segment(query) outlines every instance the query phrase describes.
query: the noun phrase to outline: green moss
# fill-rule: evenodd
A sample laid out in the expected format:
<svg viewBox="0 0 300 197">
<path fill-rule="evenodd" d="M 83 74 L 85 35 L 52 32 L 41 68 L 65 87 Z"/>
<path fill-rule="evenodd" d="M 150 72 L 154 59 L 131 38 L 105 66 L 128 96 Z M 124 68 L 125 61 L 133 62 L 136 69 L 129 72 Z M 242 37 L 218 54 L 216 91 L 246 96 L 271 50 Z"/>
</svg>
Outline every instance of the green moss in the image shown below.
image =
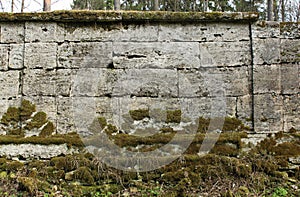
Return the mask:
<svg viewBox="0 0 300 197">
<path fill-rule="evenodd" d="M 117 127 L 111 124 L 108 124 L 105 130 L 106 133 L 110 136 L 111 136 L 111 134 L 118 132 L 118 131 Z"/>
<path fill-rule="evenodd" d="M 0 136 L 0 144 L 27 144 L 25 143 L 34 144 L 48 145 L 53 144 L 65 144 L 65 143 L 69 146 L 83 147 L 84 145 L 80 137 L 77 133 L 70 133 L 66 134 L 57 134 L 50 136 L 46 138 L 38 136 L 34 136 L 23 138 L 25 137 L 19 136 L 10 136 L 8 135 L 4 136 Z"/>
<path fill-rule="evenodd" d="M 106 127 L 107 126 L 107 122 L 105 117 L 98 117 L 98 121 L 102 129 Z"/>
<path fill-rule="evenodd" d="M 180 123 L 181 121 L 181 110 L 176 110 L 170 111 L 171 110 L 167 111 L 166 123 Z"/>
<path fill-rule="evenodd" d="M 20 177 L 19 176 L 18 181 L 22 190 L 24 190 L 28 191 L 30 195 L 35 196 L 36 192 L 38 191 L 38 187 L 37 180 L 35 178 L 27 177 Z"/>
<path fill-rule="evenodd" d="M 7 129 L 7 135 L 18 136 L 24 136 L 25 135 L 24 131 L 20 128 L 9 128 L 11 129 Z"/>
<path fill-rule="evenodd" d="M 223 128 L 222 130 L 225 131 L 241 131 L 250 130 L 250 128 L 245 126 L 242 122 L 242 121 L 236 118 L 229 117 L 225 117 Z"/>
<path fill-rule="evenodd" d="M 202 117 L 201 118 L 200 116 L 199 121 L 197 132 L 202 133 L 206 133 L 208 130 L 208 128 L 210 120 Z"/>
<path fill-rule="evenodd" d="M 163 133 L 170 133 L 175 132 L 173 128 L 168 127 L 164 127 L 159 130 Z"/>
<path fill-rule="evenodd" d="M 7 163 L 6 162 L 6 166 L 5 164 L 7 170 L 10 171 L 15 171 L 19 170 L 24 167 L 24 164 L 18 161 L 12 161 Z"/>
<path fill-rule="evenodd" d="M 2 116 L 1 120 L 1 124 L 3 124 L 7 126 L 12 122 L 12 123 L 17 124 L 20 120 L 20 110 L 18 108 L 14 107 L 10 107 L 6 110 L 8 111 Z"/>
<path fill-rule="evenodd" d="M 90 185 L 94 184 L 94 179 L 89 168 L 85 167 L 81 167 L 77 169 L 74 173 L 74 178 L 84 184 Z"/>
<path fill-rule="evenodd" d="M 150 118 L 149 111 L 149 109 L 140 109 L 136 110 L 130 110 L 129 113 L 132 119 L 135 120 L 141 120 L 145 118 Z"/>
<path fill-rule="evenodd" d="M 48 122 L 44 127 L 40 133 L 39 135 L 40 137 L 44 137 L 51 136 L 53 133 L 55 128 L 53 123 L 52 122 Z"/>
<path fill-rule="evenodd" d="M 209 152 L 211 153 L 218 154 L 216 155 L 232 156 L 237 156 L 239 154 L 240 150 L 231 146 L 224 144 L 221 145 L 217 144 L 212 148 L 213 149 Z"/>
<path fill-rule="evenodd" d="M 250 128 L 244 125 L 242 121 L 236 118 L 232 117 L 225 117 L 223 126 L 222 131 L 226 132 L 231 131 L 238 131 L 238 132 L 242 131 L 246 131 L 250 130 Z M 208 129 L 211 119 L 209 118 L 205 119 L 207 118 L 200 117 L 199 119 L 199 123 L 198 127 L 197 132 L 201 133 L 205 133 L 209 130 Z"/>
<path fill-rule="evenodd" d="M 286 156 L 299 156 L 300 154 L 300 146 L 297 142 L 295 143 L 289 142 L 286 142 L 279 144 L 273 147 L 271 150 L 275 155 Z"/>
<path fill-rule="evenodd" d="M 67 164 L 67 162 L 66 157 L 55 157 L 51 159 L 50 163 L 52 166 L 56 166 L 54 167 L 59 170 L 64 169 L 66 168 Z"/>
<path fill-rule="evenodd" d="M 47 121 L 47 116 L 45 112 L 39 112 L 37 113 L 33 116 L 31 120 L 25 127 L 25 129 L 30 130 L 32 130 L 34 128 L 39 128 L 44 125 Z"/>
<path fill-rule="evenodd" d="M 29 101 L 27 100 L 22 100 L 20 110 L 20 120 L 23 121 L 27 120 L 31 117 L 32 113 L 36 111 L 36 106 Z"/>
</svg>

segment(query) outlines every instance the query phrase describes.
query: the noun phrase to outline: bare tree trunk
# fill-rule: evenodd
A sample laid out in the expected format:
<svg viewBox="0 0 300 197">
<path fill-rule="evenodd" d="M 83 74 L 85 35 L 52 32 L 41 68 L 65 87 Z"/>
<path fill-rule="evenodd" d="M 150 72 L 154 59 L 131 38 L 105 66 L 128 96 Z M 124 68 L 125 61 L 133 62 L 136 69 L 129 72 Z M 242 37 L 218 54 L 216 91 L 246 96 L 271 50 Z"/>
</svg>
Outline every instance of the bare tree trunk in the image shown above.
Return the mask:
<svg viewBox="0 0 300 197">
<path fill-rule="evenodd" d="M 22 0 L 21 3 L 21 12 L 25 11 L 24 10 L 24 1 L 26 0 Z"/>
<path fill-rule="evenodd" d="M 14 10 L 14 0 L 11 0 L 11 12 L 15 11 Z"/>
<path fill-rule="evenodd" d="M 43 11 L 51 11 L 51 0 L 44 0 L 43 9 Z"/>
<path fill-rule="evenodd" d="M 208 0 L 204 0 L 203 5 L 203 11 L 206 12 L 208 11 Z"/>
<path fill-rule="evenodd" d="M 267 3 L 267 20 L 269 21 L 273 21 L 273 0 L 268 0 Z"/>
<path fill-rule="evenodd" d="M 285 0 L 281 0 L 281 16 L 282 22 L 285 22 Z"/>
<path fill-rule="evenodd" d="M 299 22 L 300 20 L 300 0 L 299 2 L 299 6 L 297 12 L 297 22 Z"/>
<path fill-rule="evenodd" d="M 120 0 L 114 0 L 114 10 L 120 10 Z"/>
<path fill-rule="evenodd" d="M 154 0 L 154 10 L 157 11 L 159 10 L 159 4 L 158 0 Z"/>
</svg>

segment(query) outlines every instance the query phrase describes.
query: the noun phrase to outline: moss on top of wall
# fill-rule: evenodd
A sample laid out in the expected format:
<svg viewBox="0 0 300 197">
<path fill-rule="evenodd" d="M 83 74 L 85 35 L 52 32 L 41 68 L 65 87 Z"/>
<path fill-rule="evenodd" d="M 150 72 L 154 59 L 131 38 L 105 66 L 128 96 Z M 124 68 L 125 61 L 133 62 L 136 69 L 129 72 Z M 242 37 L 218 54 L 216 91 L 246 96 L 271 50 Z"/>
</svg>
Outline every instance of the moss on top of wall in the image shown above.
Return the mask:
<svg viewBox="0 0 300 197">
<path fill-rule="evenodd" d="M 70 11 L 57 11 L 49 12 L 27 13 L 0 13 L 0 21 L 44 21 L 77 22 L 119 22 L 123 21 L 128 22 L 136 22 L 140 21 L 155 22 L 190 22 L 213 21 L 219 21 L 217 22 L 226 21 L 233 22 L 238 21 L 242 22 L 255 21 L 258 19 L 258 13 L 250 12 L 240 13 L 242 12 L 233 13 L 211 12 L 176 12 L 154 11 L 118 11 L 120 12 L 112 11 L 101 11 L 74 10 Z"/>
</svg>

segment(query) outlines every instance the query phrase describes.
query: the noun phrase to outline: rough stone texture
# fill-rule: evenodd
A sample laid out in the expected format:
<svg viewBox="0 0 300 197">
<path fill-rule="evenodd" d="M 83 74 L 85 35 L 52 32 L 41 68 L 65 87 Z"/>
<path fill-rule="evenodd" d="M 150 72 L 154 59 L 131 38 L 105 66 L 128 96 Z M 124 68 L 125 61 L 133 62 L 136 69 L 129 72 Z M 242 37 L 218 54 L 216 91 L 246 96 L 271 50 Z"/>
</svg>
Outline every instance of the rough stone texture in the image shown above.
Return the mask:
<svg viewBox="0 0 300 197">
<path fill-rule="evenodd" d="M 231 116 L 239 119 L 251 127 L 254 115 L 254 132 L 262 135 L 252 136 L 254 144 L 261 140 L 265 135 L 283 130 L 287 131 L 292 128 L 300 130 L 299 107 L 300 84 L 299 45 L 299 24 L 282 24 L 274 22 L 264 22 L 250 23 L 256 18 L 255 14 L 239 13 L 235 15 L 228 13 L 215 13 L 215 15 L 202 13 L 119 12 L 76 12 L 37 13 L 33 16 L 25 13 L 10 16 L 0 13 L 5 22 L 1 23 L 0 68 L 1 95 L 0 100 L 0 116 L 6 111 L 8 106 L 19 104 L 21 99 L 27 99 L 36 104 L 38 111 L 45 111 L 54 124 L 58 133 L 77 132 L 84 136 L 90 135 L 89 126 L 96 117 L 103 116 L 111 123 L 131 130 L 133 123 L 128 120 L 128 111 L 136 109 L 150 109 L 151 116 L 155 117 L 155 109 L 159 108 L 167 110 L 181 109 L 183 116 L 181 125 L 200 117 L 210 117 Z M 147 123 L 154 127 L 151 117 Z"/>
<path fill-rule="evenodd" d="M 159 69 L 160 70 L 154 69 L 127 69 L 129 70 L 122 71 L 118 73 L 118 76 L 113 83 L 112 88 L 112 96 L 127 96 L 148 97 L 163 97 L 167 98 L 174 97 L 178 97 L 178 79 L 177 74 L 175 70 Z M 106 83 L 100 85 L 99 89 L 103 89 L 102 86 L 106 86 Z M 110 79 L 113 77 L 108 77 L 106 78 Z"/>
<path fill-rule="evenodd" d="M 243 96 L 237 97 L 236 112 L 236 114 L 237 118 L 243 120 L 244 123 L 251 128 L 252 128 L 252 118 L 251 120 L 252 112 L 252 100 L 251 95 L 247 95 Z"/>
<path fill-rule="evenodd" d="M 23 43 L 24 41 L 24 23 L 2 23 L 0 24 L 1 28 L 1 43 Z"/>
<path fill-rule="evenodd" d="M 281 90 L 281 93 L 284 94 L 292 94 L 299 93 L 300 91 L 300 64 L 281 64 L 280 69 Z"/>
<path fill-rule="evenodd" d="M 255 66 L 254 67 L 254 92 L 255 94 L 262 93 L 275 93 L 279 94 L 281 91 L 280 65 L 257 65 Z"/>
<path fill-rule="evenodd" d="M 0 72 L 0 78 L 1 90 L 0 97 L 3 98 L 8 98 L 17 97 L 17 96 L 19 93 L 19 86 L 20 72 L 18 71 L 7 71 L 5 72 Z"/>
<path fill-rule="evenodd" d="M 258 22 L 252 26 L 254 61 L 254 93 L 258 95 L 254 95 L 255 131 L 260 132 L 264 132 L 283 131 L 287 132 L 292 128 L 299 128 L 299 101 L 300 83 L 299 60 L 300 41 L 299 32 L 299 23 Z"/>
<path fill-rule="evenodd" d="M 43 22 L 26 22 L 25 25 L 25 42 L 60 42 L 64 40 L 64 30 L 62 26 L 64 24 L 58 24 L 54 22 L 45 23 Z"/>
<path fill-rule="evenodd" d="M 29 69 L 24 71 L 23 79 L 23 94 L 27 96 L 55 96 L 56 94 L 56 71 L 54 70 L 34 69 Z"/>
<path fill-rule="evenodd" d="M 254 64 L 272 64 L 279 63 L 280 61 L 280 40 L 276 38 L 267 38 L 265 39 L 254 39 L 254 47 L 253 45 L 254 51 Z"/>
<path fill-rule="evenodd" d="M 8 68 L 11 69 L 22 69 L 23 67 L 24 45 L 25 44 L 10 44 L 10 50 L 9 63 Z"/>
<path fill-rule="evenodd" d="M 83 42 L 81 43 L 65 43 L 58 47 L 58 67 L 61 68 L 106 68 L 112 61 L 112 43 L 108 42 Z"/>
<path fill-rule="evenodd" d="M 300 114 L 300 94 L 298 93 L 299 94 L 289 96 L 285 96 L 283 102 L 284 123 L 284 131 L 288 131 L 292 128 L 299 130 L 300 128 L 300 118 L 299 120 Z"/>
<path fill-rule="evenodd" d="M 279 38 L 280 36 L 280 23 L 275 21 L 258 21 L 254 24 L 256 25 L 252 25 L 252 36 L 256 38 L 263 38 L 261 39 L 268 38 Z"/>
<path fill-rule="evenodd" d="M 110 25 L 98 23 L 94 23 L 81 24 L 83 23 L 65 23 L 65 40 L 70 41 L 104 41 L 125 42 L 123 41 L 153 42 L 158 40 L 158 26 L 154 25 L 137 25 L 131 24 L 127 25 L 118 23 Z M 80 28 L 83 24 L 85 28 Z"/>
<path fill-rule="evenodd" d="M 5 44 L 6 45 L 2 44 L 0 46 L 0 71 L 3 71 L 8 70 L 8 66 L 9 54 L 9 46 Z"/>
<path fill-rule="evenodd" d="M 184 41 L 190 42 L 188 41 L 210 42 L 235 41 L 248 40 L 250 39 L 249 32 L 249 28 L 244 28 L 244 24 L 230 24 L 230 25 L 218 23 L 203 23 L 199 24 L 184 24 L 186 25 L 163 24 L 159 26 L 159 41 L 169 41 L 173 42 Z"/>
<path fill-rule="evenodd" d="M 251 61 L 250 45 L 249 42 L 244 41 L 240 42 L 208 42 L 200 43 L 200 59 L 206 58 L 205 52 L 203 57 L 202 51 L 207 51 L 211 56 L 211 57 L 215 63 L 215 66 L 232 66 L 249 65 Z M 202 66 L 206 66 L 206 65 L 200 65 Z M 207 66 L 211 66 L 212 65 L 208 65 Z"/>
<path fill-rule="evenodd" d="M 48 69 L 52 69 L 56 67 L 56 56 L 57 44 L 55 43 L 43 43 L 45 44 L 37 43 L 27 43 L 29 44 L 25 44 L 25 51 L 24 66 L 27 68 L 32 69 L 39 68 Z"/>
<path fill-rule="evenodd" d="M 43 145 L 23 144 L 18 145 L 10 144 L 8 145 L 1 145 L 0 148 L 0 156 L 5 156 L 9 159 L 16 159 L 20 158 L 25 159 L 49 159 L 56 156 L 62 155 L 66 155 L 68 154 L 78 152 L 74 149 L 69 149 L 66 144 L 56 145 Z"/>
<path fill-rule="evenodd" d="M 142 43 L 135 42 L 137 43 L 118 42 L 113 44 L 113 64 L 115 68 L 140 68 L 138 69 L 147 68 L 170 68 L 168 69 L 177 68 L 200 68 L 199 53 L 199 47 L 197 43 L 193 42 L 170 42 L 172 43 L 164 42 Z"/>
<path fill-rule="evenodd" d="M 283 99 L 281 95 L 271 94 L 262 94 L 260 95 L 255 95 L 254 98 L 255 106 L 254 110 L 255 124 L 255 131 L 266 132 L 266 133 L 270 132 L 270 133 L 283 130 Z"/>
<path fill-rule="evenodd" d="M 281 48 L 280 53 L 281 51 L 281 58 L 282 62 L 300 62 L 300 39 L 291 40 L 289 39 L 281 39 L 281 45 L 280 43 Z"/>
<path fill-rule="evenodd" d="M 197 70 L 183 70 L 179 72 L 179 97 L 190 97 L 217 96 L 221 95 L 219 90 L 224 91 L 225 96 L 238 96 L 245 95 L 249 94 L 248 81 L 249 81 L 248 66 L 241 66 L 243 67 L 233 68 L 229 67 L 223 68 L 213 68 Z"/>
</svg>

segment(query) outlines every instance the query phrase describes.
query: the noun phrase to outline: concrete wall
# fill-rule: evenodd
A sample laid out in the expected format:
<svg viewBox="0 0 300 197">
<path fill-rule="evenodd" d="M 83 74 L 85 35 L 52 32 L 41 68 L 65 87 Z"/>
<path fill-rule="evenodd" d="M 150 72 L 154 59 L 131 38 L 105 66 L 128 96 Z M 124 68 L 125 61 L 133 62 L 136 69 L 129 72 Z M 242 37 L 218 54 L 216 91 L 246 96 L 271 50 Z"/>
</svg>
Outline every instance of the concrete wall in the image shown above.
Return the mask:
<svg viewBox="0 0 300 197">
<path fill-rule="evenodd" d="M 252 129 L 254 125 L 253 137 L 261 136 L 278 131 L 287 131 L 292 128 L 300 129 L 299 109 L 300 83 L 299 75 L 300 71 L 300 41 L 299 24 L 295 23 L 256 22 L 257 15 L 252 13 L 216 14 L 191 13 L 191 15 L 180 13 L 145 13 L 135 12 L 131 13 L 97 12 L 55 12 L 39 14 L 0 15 L 1 26 L 0 53 L 0 78 L 1 86 L 0 115 L 3 115 L 9 106 L 19 104 L 22 98 L 29 100 L 37 105 L 37 109 L 47 112 L 50 119 L 54 122 L 58 133 L 64 133 L 73 131 L 85 132 L 85 128 L 95 116 L 103 116 L 117 125 L 126 127 L 124 116 L 131 109 L 150 108 L 181 109 L 188 118 L 207 117 L 216 117 L 223 115 L 239 118 Z"/>
</svg>

